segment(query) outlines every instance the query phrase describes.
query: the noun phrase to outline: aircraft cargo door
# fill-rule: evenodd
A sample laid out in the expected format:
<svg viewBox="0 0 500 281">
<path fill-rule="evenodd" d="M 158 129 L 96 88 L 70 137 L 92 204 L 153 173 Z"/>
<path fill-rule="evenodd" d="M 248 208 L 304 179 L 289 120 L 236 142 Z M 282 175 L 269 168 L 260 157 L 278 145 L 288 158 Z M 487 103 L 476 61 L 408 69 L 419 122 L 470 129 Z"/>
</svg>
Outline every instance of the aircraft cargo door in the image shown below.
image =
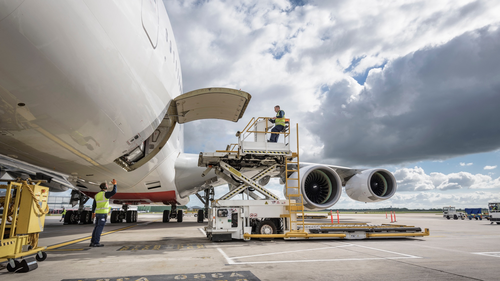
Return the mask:
<svg viewBox="0 0 500 281">
<path fill-rule="evenodd" d="M 250 94 L 244 91 L 226 88 L 205 88 L 186 93 L 175 98 L 169 111 L 175 114 L 177 122 L 181 124 L 192 121 L 203 119 L 219 119 L 237 122 L 243 115 L 251 98 Z"/>
</svg>

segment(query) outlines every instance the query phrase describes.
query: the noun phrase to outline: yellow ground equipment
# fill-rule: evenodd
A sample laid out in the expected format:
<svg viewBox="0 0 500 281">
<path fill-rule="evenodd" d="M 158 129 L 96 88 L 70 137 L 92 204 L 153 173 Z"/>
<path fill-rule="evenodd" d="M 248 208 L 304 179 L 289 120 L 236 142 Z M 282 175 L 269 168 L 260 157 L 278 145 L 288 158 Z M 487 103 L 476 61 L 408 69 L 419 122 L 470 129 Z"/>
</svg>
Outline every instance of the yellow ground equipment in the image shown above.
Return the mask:
<svg viewBox="0 0 500 281">
<path fill-rule="evenodd" d="M 7 268 L 10 272 L 25 272 L 38 268 L 36 261 L 42 261 L 46 259 L 47 255 L 43 250 L 47 247 L 38 247 L 38 241 L 39 233 L 43 231 L 45 220 L 45 216 L 48 212 L 48 195 L 49 191 L 47 187 L 40 186 L 41 181 L 9 181 L 7 185 L 0 185 L 0 209 L 3 208 L 0 219 L 0 262 L 7 260 L 9 261 Z M 25 257 L 36 254 L 35 258 L 25 258 Z"/>
</svg>

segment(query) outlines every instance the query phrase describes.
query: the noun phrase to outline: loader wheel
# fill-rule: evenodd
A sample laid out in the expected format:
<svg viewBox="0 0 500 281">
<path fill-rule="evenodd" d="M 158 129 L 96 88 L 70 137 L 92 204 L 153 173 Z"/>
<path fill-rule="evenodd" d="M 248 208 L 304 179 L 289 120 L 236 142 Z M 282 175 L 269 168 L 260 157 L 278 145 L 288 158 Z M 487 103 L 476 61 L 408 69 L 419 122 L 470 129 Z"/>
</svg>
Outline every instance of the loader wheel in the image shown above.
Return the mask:
<svg viewBox="0 0 500 281">
<path fill-rule="evenodd" d="M 9 262 L 7 265 L 7 269 L 9 272 L 13 272 L 17 270 L 20 266 L 20 262 L 16 260 L 14 260 L 15 265 L 16 266 L 12 267 Z"/>
<path fill-rule="evenodd" d="M 266 220 L 261 222 L 257 225 L 256 232 L 259 234 L 263 234 L 268 235 L 273 234 L 277 234 L 277 229 L 275 225 L 272 221 Z M 263 240 L 267 240 L 265 239 L 260 239 Z"/>
<path fill-rule="evenodd" d="M 41 252 L 35 255 L 36 260 L 40 262 L 45 260 L 47 258 L 47 254 L 45 252 Z"/>
<path fill-rule="evenodd" d="M 164 224 L 165 222 L 169 222 L 170 220 L 170 211 L 168 210 L 164 210 L 163 213 L 163 220 Z"/>
<path fill-rule="evenodd" d="M 448 214 L 446 217 L 449 221 L 450 217 Z"/>
</svg>

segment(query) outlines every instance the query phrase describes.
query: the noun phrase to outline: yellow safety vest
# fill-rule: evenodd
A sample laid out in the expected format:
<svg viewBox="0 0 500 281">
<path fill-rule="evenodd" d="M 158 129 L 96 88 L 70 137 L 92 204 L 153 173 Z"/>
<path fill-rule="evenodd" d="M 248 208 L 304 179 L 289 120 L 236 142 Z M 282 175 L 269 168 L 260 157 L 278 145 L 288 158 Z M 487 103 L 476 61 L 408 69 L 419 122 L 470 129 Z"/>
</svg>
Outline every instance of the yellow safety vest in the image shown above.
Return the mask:
<svg viewBox="0 0 500 281">
<path fill-rule="evenodd" d="M 65 215 L 66 214 L 66 210 L 65 209 L 62 213 L 62 215 Z"/>
<path fill-rule="evenodd" d="M 283 110 L 279 110 L 276 115 L 275 124 L 276 125 L 286 126 L 285 125 L 285 112 Z M 282 118 L 278 118 L 278 117 L 280 114 L 280 112 L 283 112 L 283 114 Z"/>
<path fill-rule="evenodd" d="M 95 195 L 94 199 L 96 202 L 96 208 L 95 213 L 98 214 L 108 214 L 109 210 L 109 201 L 105 196 L 105 191 L 101 191 Z"/>
</svg>

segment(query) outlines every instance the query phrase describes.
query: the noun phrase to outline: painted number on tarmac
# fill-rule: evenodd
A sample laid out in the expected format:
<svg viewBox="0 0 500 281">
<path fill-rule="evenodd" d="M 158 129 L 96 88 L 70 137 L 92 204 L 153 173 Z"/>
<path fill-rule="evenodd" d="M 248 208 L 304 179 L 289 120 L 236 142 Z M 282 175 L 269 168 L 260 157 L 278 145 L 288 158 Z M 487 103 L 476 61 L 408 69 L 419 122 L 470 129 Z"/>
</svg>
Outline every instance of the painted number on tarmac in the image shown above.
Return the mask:
<svg viewBox="0 0 500 281">
<path fill-rule="evenodd" d="M 172 244 L 170 245 L 138 245 L 124 246 L 118 249 L 117 251 L 139 251 L 150 250 L 154 251 L 161 250 L 187 250 L 202 249 L 206 249 L 205 244 Z"/>
<path fill-rule="evenodd" d="M 171 280 L 195 280 L 214 281 L 218 280 L 235 281 L 261 281 L 249 271 L 233 271 L 231 272 L 225 272 L 203 273 L 180 274 L 164 275 L 140 276 L 121 277 L 107 278 L 68 279 L 65 279 L 61 281 L 148 281 Z"/>
</svg>

